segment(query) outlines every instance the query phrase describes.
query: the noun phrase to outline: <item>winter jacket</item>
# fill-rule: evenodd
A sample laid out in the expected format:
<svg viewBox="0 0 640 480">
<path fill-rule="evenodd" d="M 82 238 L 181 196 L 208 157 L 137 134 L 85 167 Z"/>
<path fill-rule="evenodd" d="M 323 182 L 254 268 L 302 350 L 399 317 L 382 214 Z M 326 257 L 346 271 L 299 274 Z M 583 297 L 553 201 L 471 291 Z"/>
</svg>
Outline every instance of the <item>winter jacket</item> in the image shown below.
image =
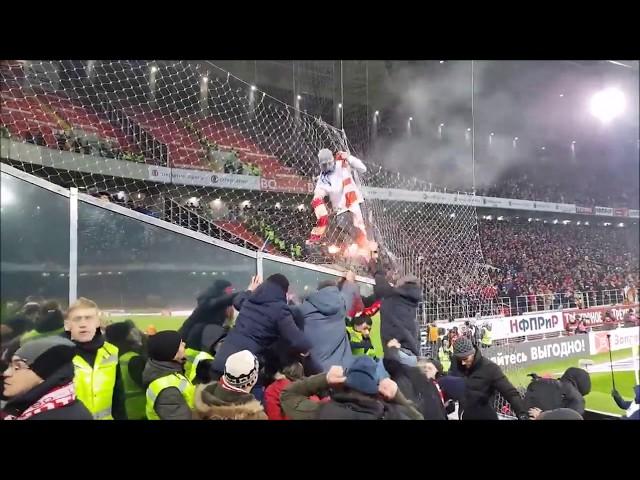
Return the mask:
<svg viewBox="0 0 640 480">
<path fill-rule="evenodd" d="M 215 357 L 212 369 L 219 374 L 223 372 L 226 359 L 232 354 L 245 349 L 251 351 L 254 355 L 258 355 L 271 346 L 280 338 L 285 340 L 291 350 L 300 353 L 307 353 L 312 346 L 301 330 L 297 327 L 287 304 L 284 289 L 272 282 L 267 281 L 261 285 L 250 295 L 241 297 L 240 311 L 234 327 L 230 331 Z"/>
<path fill-rule="evenodd" d="M 381 336 L 384 347 L 393 338 L 397 339 L 403 348 L 410 350 L 417 357 L 420 353 L 419 346 L 417 317 L 416 319 L 418 305 L 422 297 L 422 293 L 419 285 L 415 283 L 406 283 L 399 287 L 391 287 L 382 272 L 378 271 L 375 275 L 375 281 L 374 294 L 382 299 L 381 306 Z"/>
<path fill-rule="evenodd" d="M 562 408 L 569 408 L 575 411 L 584 416 L 585 406 L 585 401 L 584 396 L 591 392 L 591 383 L 589 373 L 582 369 L 573 367 L 567 369 L 560 379 L 561 389 L 563 397 Z"/>
<path fill-rule="evenodd" d="M 203 339 L 203 330 L 208 326 L 214 326 L 219 328 L 213 328 L 221 334 L 217 336 L 217 341 L 222 337 L 224 332 L 223 325 L 226 319 L 226 311 L 228 307 L 232 305 L 237 294 L 231 293 L 231 284 L 225 280 L 217 280 L 212 287 L 207 290 L 200 295 L 197 300 L 197 306 L 191 314 L 185 321 L 178 331 L 188 347 L 200 351 L 205 351 L 212 353 L 210 349 L 212 346 L 212 336 L 210 333 L 207 339 Z"/>
<path fill-rule="evenodd" d="M 116 370 L 116 377 L 112 397 L 112 415 L 114 420 L 127 420 L 125 403 L 126 399 L 126 395 L 121 373 L 120 364 Z M 79 342 L 72 340 L 77 346 L 76 353 L 89 365 L 93 368 L 95 361 L 98 349 L 104 345 L 105 341 L 104 337 L 99 329 L 92 340 L 88 342 Z M 66 332 L 62 335 L 66 338 L 70 339 L 70 333 Z"/>
<path fill-rule="evenodd" d="M 633 419 L 637 420 L 640 419 L 640 385 L 636 385 L 634 388 L 635 397 L 633 401 L 625 401 L 615 389 L 612 393 L 614 400 L 618 407 L 624 410 L 627 410 L 627 416 L 622 418 Z"/>
<path fill-rule="evenodd" d="M 465 393 L 460 406 L 463 411 L 462 420 L 480 419 L 497 420 L 498 416 L 494 407 L 495 394 L 500 393 L 510 404 L 513 411 L 520 417 L 527 417 L 526 407 L 518 391 L 506 377 L 498 365 L 482 355 L 477 347 L 473 363 L 469 369 L 458 365 L 465 378 Z M 455 360 L 459 364 L 459 359 Z"/>
<path fill-rule="evenodd" d="M 311 294 L 299 308 L 304 317 L 304 332 L 311 344 L 311 355 L 322 367 L 324 371 L 328 371 L 331 366 L 337 365 L 347 368 L 351 365 L 353 358 L 348 336 L 345 328 L 346 306 L 340 291 L 334 286 L 328 286 Z"/>
<path fill-rule="evenodd" d="M 73 382 L 74 374 L 74 368 L 72 363 L 65 365 L 52 374 L 42 383 L 30 390 L 9 400 L 2 411 L 1 417 L 8 415 L 18 416 L 39 400 L 46 394 L 55 388 Z M 77 399 L 66 406 L 36 414 L 26 420 L 93 420 L 93 416 L 80 400 Z"/>
<path fill-rule="evenodd" d="M 230 389 L 220 382 L 215 382 L 204 385 L 200 385 L 196 388 L 195 401 L 195 407 L 197 415 L 202 419 L 215 420 L 268 420 L 261 403 L 251 394 Z"/>
<path fill-rule="evenodd" d="M 287 420 L 289 419 L 283 412 L 281 404 L 281 393 L 292 381 L 280 374 L 278 374 L 276 380 L 269 385 L 265 390 L 264 397 L 264 409 L 269 420 Z M 320 398 L 317 396 L 311 396 L 310 400 L 321 402 Z"/>
<path fill-rule="evenodd" d="M 294 420 L 312 420 L 316 419 L 343 420 L 380 420 L 385 419 L 408 420 L 421 420 L 422 416 L 410 402 L 405 398 L 399 389 L 393 401 L 386 401 L 376 396 L 365 395 L 353 390 L 337 390 L 332 392 L 329 400 L 325 402 L 312 401 L 309 397 L 329 389 L 325 374 L 324 373 L 305 378 L 290 384 L 282 391 L 281 398 L 282 408 L 286 416 Z"/>
<path fill-rule="evenodd" d="M 444 405 L 437 386 L 435 382 L 427 378 L 418 367 L 411 367 L 404 364 L 399 360 L 397 348 L 389 348 L 383 360 L 384 367 L 389 374 L 391 379 L 397 383 L 400 390 L 408 400 L 412 401 L 425 420 L 446 420 L 447 416 Z"/>
<path fill-rule="evenodd" d="M 154 405 L 154 409 L 161 420 L 189 420 L 193 419 L 193 413 L 178 388 L 170 387 L 162 390 L 156 399 Z M 142 380 L 145 391 L 153 381 L 159 378 L 176 373 L 184 374 L 183 365 L 177 362 L 171 361 L 160 361 L 149 359 L 143 372 Z"/>
</svg>

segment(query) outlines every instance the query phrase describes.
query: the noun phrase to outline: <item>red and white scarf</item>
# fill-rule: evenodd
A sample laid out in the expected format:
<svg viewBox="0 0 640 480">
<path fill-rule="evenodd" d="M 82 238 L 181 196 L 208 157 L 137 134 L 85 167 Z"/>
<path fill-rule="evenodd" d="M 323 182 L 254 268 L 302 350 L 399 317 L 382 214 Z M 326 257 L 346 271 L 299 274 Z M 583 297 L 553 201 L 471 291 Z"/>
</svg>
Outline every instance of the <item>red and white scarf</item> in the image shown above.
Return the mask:
<svg viewBox="0 0 640 480">
<path fill-rule="evenodd" d="M 73 381 L 55 388 L 44 395 L 37 401 L 29 407 L 21 414 L 19 416 L 9 415 L 5 416 L 3 420 L 25 420 L 35 415 L 48 411 L 64 407 L 72 403 L 76 400 L 75 387 L 74 387 Z"/>
</svg>

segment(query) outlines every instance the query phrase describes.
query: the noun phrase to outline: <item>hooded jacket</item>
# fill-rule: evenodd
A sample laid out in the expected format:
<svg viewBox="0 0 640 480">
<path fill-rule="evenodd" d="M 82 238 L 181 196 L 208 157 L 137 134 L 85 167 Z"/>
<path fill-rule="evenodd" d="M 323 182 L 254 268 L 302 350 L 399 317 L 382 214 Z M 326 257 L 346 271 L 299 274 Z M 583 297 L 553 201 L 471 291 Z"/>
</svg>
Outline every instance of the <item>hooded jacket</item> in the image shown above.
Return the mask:
<svg viewBox="0 0 640 480">
<path fill-rule="evenodd" d="M 267 420 L 267 417 L 261 404 L 252 394 L 233 390 L 227 388 L 220 382 L 216 382 L 204 385 L 200 385 L 196 388 L 195 401 L 195 408 L 198 416 L 203 419 L 214 420 Z"/>
<path fill-rule="evenodd" d="M 225 280 L 216 280 L 213 285 L 197 298 L 197 306 L 178 331 L 188 347 L 200 351 L 206 351 L 212 354 L 210 350 L 214 343 L 224 336 L 225 332 L 223 326 L 226 319 L 226 309 L 232 305 L 237 294 L 231 293 L 231 283 Z M 204 334 L 206 328 L 208 334 Z"/>
<path fill-rule="evenodd" d="M 561 389 L 563 397 L 562 408 L 569 408 L 575 411 L 584 416 L 585 406 L 585 401 L 584 396 L 590 393 L 591 389 L 591 381 L 588 372 L 580 368 L 570 367 L 565 372 L 560 379 Z"/>
<path fill-rule="evenodd" d="M 307 353 L 312 345 L 295 323 L 286 300 L 285 292 L 281 286 L 267 280 L 250 295 L 243 296 L 239 314 L 234 327 L 230 331 L 215 357 L 212 368 L 216 372 L 222 373 L 227 358 L 234 353 L 245 349 L 257 356 L 275 343 L 279 339 L 285 340 L 291 351 L 299 353 Z"/>
<path fill-rule="evenodd" d="M 304 318 L 304 331 L 311 344 L 311 355 L 322 367 L 324 371 L 328 371 L 331 366 L 336 365 L 347 368 L 351 365 L 353 358 L 348 336 L 345 327 L 346 307 L 344 299 L 337 287 L 333 286 L 328 286 L 311 294 L 299 308 Z"/>
<path fill-rule="evenodd" d="M 162 390 L 156 399 L 154 405 L 154 409 L 158 415 L 162 420 L 189 420 L 193 419 L 193 413 L 180 391 L 174 387 L 170 387 Z M 148 359 L 142 375 L 142 380 L 145 391 L 154 380 L 175 373 L 183 374 L 184 370 L 182 364 L 174 361 L 160 361 Z"/>
<path fill-rule="evenodd" d="M 422 292 L 416 278 L 408 278 L 407 282 L 395 287 L 390 286 L 383 272 L 379 271 L 375 275 L 375 282 L 374 292 L 377 297 L 381 298 L 381 334 L 383 345 L 386 345 L 388 341 L 394 338 L 400 343 L 402 348 L 408 349 L 417 357 L 420 353 L 419 346 L 417 317 L 416 319 L 418 305 L 422 297 Z"/>
</svg>

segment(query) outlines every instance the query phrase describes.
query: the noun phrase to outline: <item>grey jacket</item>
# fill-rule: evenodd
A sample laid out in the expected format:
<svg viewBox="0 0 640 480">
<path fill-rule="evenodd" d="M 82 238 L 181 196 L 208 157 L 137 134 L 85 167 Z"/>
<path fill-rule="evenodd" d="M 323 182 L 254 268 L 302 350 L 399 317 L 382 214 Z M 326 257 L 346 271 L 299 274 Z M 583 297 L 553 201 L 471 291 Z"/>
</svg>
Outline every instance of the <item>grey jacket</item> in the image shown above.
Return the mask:
<svg viewBox="0 0 640 480">
<path fill-rule="evenodd" d="M 154 408 L 161 420 L 190 420 L 194 418 L 192 412 L 184 398 L 177 388 L 171 387 L 162 390 L 156 399 L 154 404 Z M 150 383 L 159 378 L 175 373 L 184 373 L 182 364 L 171 361 L 168 362 L 149 359 L 146 364 L 142 377 L 144 389 L 147 389 Z"/>
<path fill-rule="evenodd" d="M 311 343 L 311 357 L 321 365 L 325 372 L 332 366 L 337 365 L 347 368 L 351 365 L 353 358 L 348 337 L 346 331 L 346 307 L 344 298 L 336 286 L 328 286 L 311 294 L 299 308 L 304 317 L 304 333 Z"/>
</svg>

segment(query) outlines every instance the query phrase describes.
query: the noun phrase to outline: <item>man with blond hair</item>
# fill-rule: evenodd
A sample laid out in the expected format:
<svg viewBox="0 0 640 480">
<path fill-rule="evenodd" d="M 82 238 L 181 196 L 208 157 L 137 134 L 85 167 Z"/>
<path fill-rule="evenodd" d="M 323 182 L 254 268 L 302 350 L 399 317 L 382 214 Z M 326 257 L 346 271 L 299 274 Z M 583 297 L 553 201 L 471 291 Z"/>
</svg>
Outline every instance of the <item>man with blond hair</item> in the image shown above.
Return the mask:
<svg viewBox="0 0 640 480">
<path fill-rule="evenodd" d="M 76 346 L 76 354 L 73 359 L 73 363 L 75 371 L 74 382 L 77 397 L 87 408 L 91 413 L 94 419 L 101 420 L 113 419 L 126 420 L 125 399 L 125 393 L 119 363 L 118 347 L 106 342 L 101 330 L 100 314 L 97 304 L 88 298 L 80 297 L 68 309 L 64 324 L 66 335 Z"/>
</svg>

